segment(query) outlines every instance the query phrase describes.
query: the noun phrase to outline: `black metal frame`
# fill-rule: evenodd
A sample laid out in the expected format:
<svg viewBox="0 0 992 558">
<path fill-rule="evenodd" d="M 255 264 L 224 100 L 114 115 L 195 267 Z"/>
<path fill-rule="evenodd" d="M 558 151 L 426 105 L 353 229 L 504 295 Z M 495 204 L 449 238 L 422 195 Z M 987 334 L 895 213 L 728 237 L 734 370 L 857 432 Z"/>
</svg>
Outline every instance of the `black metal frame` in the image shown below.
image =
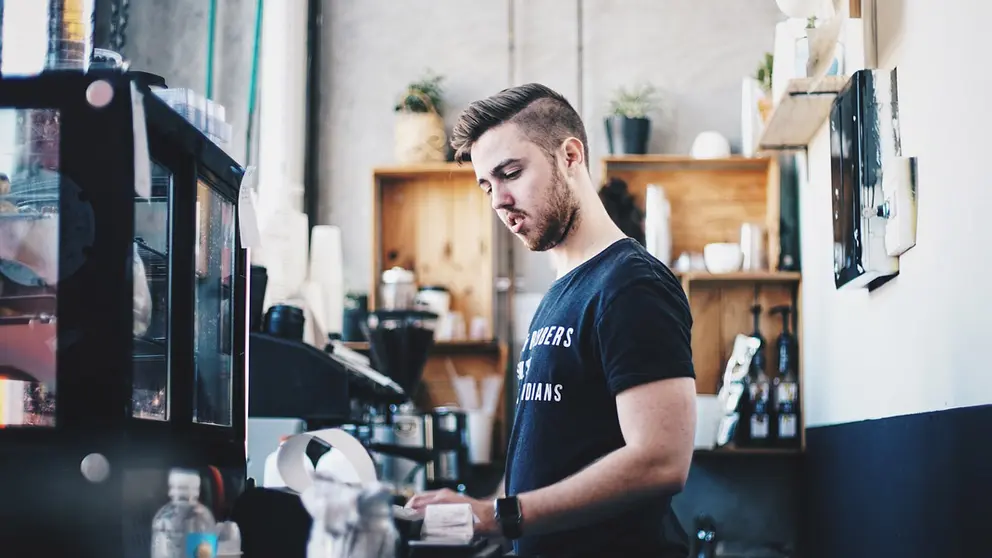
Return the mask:
<svg viewBox="0 0 992 558">
<path fill-rule="evenodd" d="M 215 193 L 236 206 L 243 169 L 220 148 L 148 90 L 143 98 L 151 157 L 174 174 L 170 221 L 170 421 L 160 422 L 132 418 L 133 285 L 131 271 L 134 231 L 134 144 L 130 79 L 115 70 L 88 72 L 49 72 L 38 76 L 0 79 L 0 108 L 56 109 L 60 112 L 59 169 L 62 185 L 59 197 L 59 259 L 60 279 L 57 287 L 56 426 L 0 429 L 0 555 L 21 545 L 46 555 L 121 556 L 147 543 L 153 512 L 167 500 L 164 483 L 169 467 L 217 468 L 224 480 L 226 511 L 245 484 L 246 404 L 247 254 L 241 245 L 238 219 L 235 228 L 231 427 L 192 423 L 195 370 L 193 359 L 195 204 L 197 178 L 205 179 Z M 79 468 L 84 456 L 96 453 L 104 455 L 111 465 L 109 478 L 100 483 L 87 482 Z M 96 109 L 87 102 L 86 87 L 100 78 L 112 84 L 114 95 L 108 106 Z M 93 244 L 80 246 L 85 237 L 86 227 L 93 227 Z M 81 249 L 85 255 L 81 266 L 73 260 Z M 72 181 L 80 192 L 64 186 Z"/>
<path fill-rule="evenodd" d="M 320 108 L 321 90 L 320 86 L 321 44 L 323 13 L 322 0 L 309 0 L 308 5 L 307 83 L 306 90 L 306 124 L 304 186 L 304 209 L 308 216 L 310 229 L 319 223 L 320 188 L 319 180 L 320 144 Z"/>
</svg>

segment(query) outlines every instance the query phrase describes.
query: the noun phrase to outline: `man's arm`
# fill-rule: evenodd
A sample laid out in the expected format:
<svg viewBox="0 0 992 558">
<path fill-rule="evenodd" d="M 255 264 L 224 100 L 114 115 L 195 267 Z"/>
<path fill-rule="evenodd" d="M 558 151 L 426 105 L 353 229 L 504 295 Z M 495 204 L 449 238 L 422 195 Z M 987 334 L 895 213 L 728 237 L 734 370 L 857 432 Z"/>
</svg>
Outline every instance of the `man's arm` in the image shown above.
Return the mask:
<svg viewBox="0 0 992 558">
<path fill-rule="evenodd" d="M 547 487 L 518 495 L 523 520 L 522 529 L 525 534 L 530 535 L 576 528 L 616 514 L 645 500 L 674 495 L 682 490 L 687 477 L 692 454 L 695 417 L 695 381 L 691 378 L 674 378 L 641 385 L 625 391 L 617 397 L 618 414 L 626 445 L 570 477 Z"/>
<path fill-rule="evenodd" d="M 505 497 L 505 478 L 505 472 L 499 483 L 494 493 L 490 498 L 492 500 Z"/>
</svg>

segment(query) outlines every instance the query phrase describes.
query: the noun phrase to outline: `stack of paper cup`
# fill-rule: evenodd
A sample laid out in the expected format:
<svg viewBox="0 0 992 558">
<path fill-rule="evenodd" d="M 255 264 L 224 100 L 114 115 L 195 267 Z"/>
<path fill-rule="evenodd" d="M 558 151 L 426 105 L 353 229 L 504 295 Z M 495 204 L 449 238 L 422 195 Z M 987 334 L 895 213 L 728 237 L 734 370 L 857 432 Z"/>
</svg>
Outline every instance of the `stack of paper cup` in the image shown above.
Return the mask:
<svg viewBox="0 0 992 558">
<path fill-rule="evenodd" d="M 467 411 L 467 422 L 469 438 L 469 459 L 472 464 L 487 464 L 491 462 L 492 435 L 494 427 L 494 415 L 481 409 Z"/>
</svg>

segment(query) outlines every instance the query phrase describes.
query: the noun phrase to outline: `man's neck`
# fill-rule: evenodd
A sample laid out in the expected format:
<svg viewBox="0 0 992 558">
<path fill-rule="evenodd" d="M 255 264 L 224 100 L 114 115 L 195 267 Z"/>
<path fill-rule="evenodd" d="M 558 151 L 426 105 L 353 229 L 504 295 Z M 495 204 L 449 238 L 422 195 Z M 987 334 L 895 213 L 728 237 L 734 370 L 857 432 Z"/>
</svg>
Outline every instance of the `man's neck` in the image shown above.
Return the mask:
<svg viewBox="0 0 992 558">
<path fill-rule="evenodd" d="M 556 269 L 557 279 L 561 277 L 598 254 L 612 244 L 626 236 L 615 224 L 606 212 L 599 207 L 586 203 L 583 207 L 580 219 L 573 227 L 564 241 L 550 251 Z"/>
</svg>

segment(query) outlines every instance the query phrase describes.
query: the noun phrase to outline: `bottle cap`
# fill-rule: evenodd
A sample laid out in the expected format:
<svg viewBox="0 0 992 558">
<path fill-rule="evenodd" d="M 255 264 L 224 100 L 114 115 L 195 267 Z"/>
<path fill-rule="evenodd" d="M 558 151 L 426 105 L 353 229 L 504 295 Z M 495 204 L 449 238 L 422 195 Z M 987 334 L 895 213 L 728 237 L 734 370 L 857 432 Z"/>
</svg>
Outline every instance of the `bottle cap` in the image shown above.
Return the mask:
<svg viewBox="0 0 992 558">
<path fill-rule="evenodd" d="M 196 471 L 187 469 L 173 468 L 170 472 L 168 482 L 170 486 L 179 486 L 188 487 L 192 489 L 199 489 L 201 481 L 200 475 Z"/>
</svg>

